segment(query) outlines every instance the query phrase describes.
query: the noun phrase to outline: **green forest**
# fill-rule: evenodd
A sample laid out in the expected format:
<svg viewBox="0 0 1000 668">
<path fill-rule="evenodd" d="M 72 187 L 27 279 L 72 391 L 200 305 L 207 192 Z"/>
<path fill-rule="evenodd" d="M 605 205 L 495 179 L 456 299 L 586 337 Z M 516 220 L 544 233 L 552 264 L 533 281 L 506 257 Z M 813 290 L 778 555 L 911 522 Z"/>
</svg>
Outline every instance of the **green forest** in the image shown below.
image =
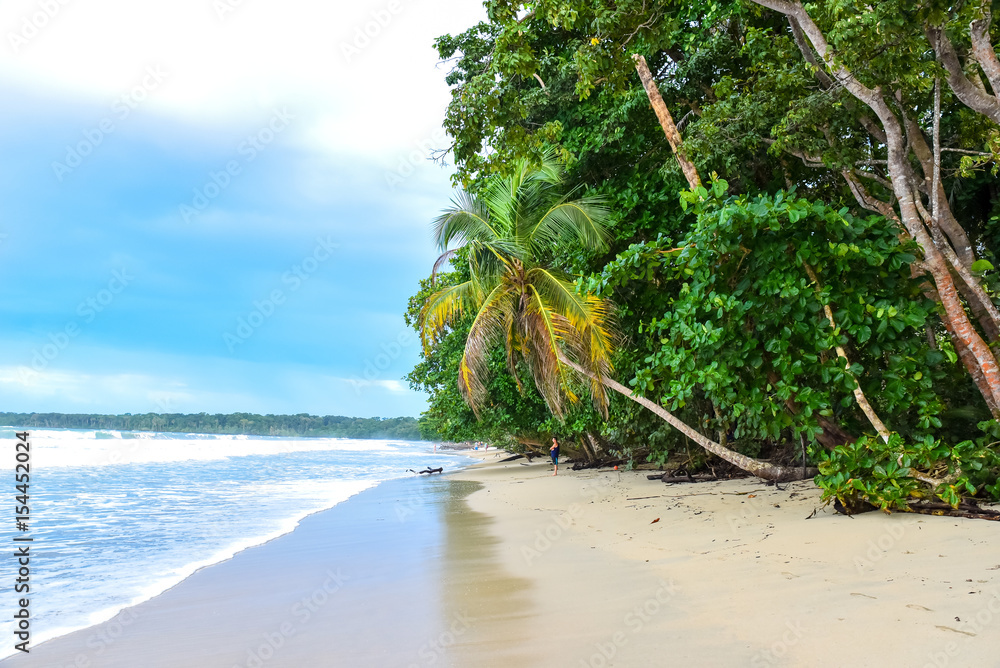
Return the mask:
<svg viewBox="0 0 1000 668">
<path fill-rule="evenodd" d="M 443 123 L 450 137 L 456 192 L 432 227 L 441 256 L 411 298 L 406 320 L 422 336 L 422 359 L 408 376 L 411 386 L 430 395 L 419 425 L 424 438 L 487 441 L 518 450 L 538 450 L 555 434 L 581 459 L 739 470 L 776 482 L 810 476 L 847 511 L 907 509 L 923 503 L 956 508 L 976 498 L 1000 500 L 1000 311 L 998 307 L 1000 62 L 992 45 L 1000 36 L 990 2 L 745 0 L 736 2 L 487 0 L 488 20 L 435 41 L 452 95 Z"/>
<path fill-rule="evenodd" d="M 43 413 L 9 413 L 0 413 L 0 423 L 20 428 L 55 428 L 169 432 L 178 433 L 233 434 L 272 436 L 338 437 L 342 438 L 420 440 L 420 432 L 417 419 L 410 417 L 384 418 L 361 418 L 338 416 L 315 416 L 306 414 L 288 415 L 264 415 L 245 413 L 219 414 L 159 414 L 155 413 L 114 415 Z"/>
</svg>

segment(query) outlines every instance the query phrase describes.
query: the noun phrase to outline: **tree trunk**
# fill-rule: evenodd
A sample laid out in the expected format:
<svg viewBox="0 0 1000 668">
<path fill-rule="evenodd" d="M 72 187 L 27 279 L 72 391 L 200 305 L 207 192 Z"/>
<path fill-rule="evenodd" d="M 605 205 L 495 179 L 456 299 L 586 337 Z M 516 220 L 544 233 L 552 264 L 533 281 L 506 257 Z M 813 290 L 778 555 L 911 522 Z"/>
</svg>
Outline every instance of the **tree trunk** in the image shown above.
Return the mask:
<svg viewBox="0 0 1000 668">
<path fill-rule="evenodd" d="M 733 451 L 711 440 L 676 417 L 658 404 L 644 397 L 638 395 L 616 381 L 607 377 L 599 378 L 582 367 L 560 355 L 561 362 L 589 379 L 600 382 L 610 389 L 616 391 L 648 409 L 709 452 L 747 472 L 763 479 L 782 482 L 802 479 L 802 469 L 798 467 L 790 468 L 761 461 Z"/>
<path fill-rule="evenodd" d="M 787 0 L 752 0 L 757 4 L 777 11 L 795 19 L 837 81 L 856 98 L 870 107 L 879 119 L 885 132 L 888 155 L 888 169 L 894 194 L 898 200 L 902 223 L 924 251 L 924 265 L 931 275 L 941 299 L 947 326 L 969 351 L 972 359 L 982 377 L 985 387 L 978 384 L 989 406 L 1000 406 L 1000 366 L 989 348 L 972 325 L 961 301 L 944 257 L 931 238 L 922 220 L 913 197 L 913 188 L 907 177 L 908 165 L 903 132 L 899 119 L 888 106 L 880 88 L 870 89 L 832 57 L 824 35 L 800 2 Z M 939 43 L 942 47 L 939 58 L 950 46 L 945 35 L 940 35 Z M 954 76 L 949 76 L 949 82 L 955 90 Z M 955 91 L 961 100 L 969 105 L 960 92 Z M 942 61 L 951 75 L 950 63 Z M 1000 104 L 995 109 L 1000 113 Z"/>
<path fill-rule="evenodd" d="M 684 153 L 681 137 L 672 117 L 663 100 L 656 83 L 653 78 L 644 57 L 640 55 L 633 55 L 636 67 L 652 107 L 671 146 L 678 162 L 692 191 L 702 185 L 697 169 Z"/>
<path fill-rule="evenodd" d="M 889 431 L 869 403 L 858 381 L 850 371 L 850 362 L 845 350 L 837 344 L 836 349 L 837 355 L 845 360 L 845 371 L 854 381 L 853 393 L 859 406 L 884 442 L 888 442 L 890 435 Z M 803 262 L 803 266 L 810 279 L 814 284 L 817 294 L 821 293 L 822 287 L 815 272 L 809 264 Z M 823 308 L 827 319 L 832 329 L 836 330 L 837 326 L 829 305 L 824 304 Z"/>
<path fill-rule="evenodd" d="M 590 450 L 592 452 L 595 462 L 600 456 L 602 450 L 598 441 L 591 433 L 587 432 L 583 437 L 589 442 Z"/>
</svg>

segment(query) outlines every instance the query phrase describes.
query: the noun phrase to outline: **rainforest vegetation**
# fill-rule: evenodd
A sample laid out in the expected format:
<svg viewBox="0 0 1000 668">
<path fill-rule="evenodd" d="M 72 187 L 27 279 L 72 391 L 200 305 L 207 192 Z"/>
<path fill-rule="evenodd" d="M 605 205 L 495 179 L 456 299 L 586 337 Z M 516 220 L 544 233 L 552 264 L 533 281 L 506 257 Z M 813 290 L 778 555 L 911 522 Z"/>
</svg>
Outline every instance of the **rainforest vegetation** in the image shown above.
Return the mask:
<svg viewBox="0 0 1000 668">
<path fill-rule="evenodd" d="M 424 337 L 423 357 L 408 379 L 430 396 L 420 427 L 424 437 L 488 441 L 514 448 L 535 448 L 556 433 L 583 458 L 620 457 L 632 463 L 679 461 L 688 469 L 725 464 L 775 481 L 806 472 L 846 507 L 904 508 L 922 498 L 957 506 L 967 497 L 1000 498 L 1000 385 L 998 292 L 1000 112 L 1000 64 L 994 46 L 1000 37 L 991 2 L 742 0 L 733 2 L 662 0 L 487 0 L 488 20 L 436 41 L 452 96 L 443 123 L 450 137 L 456 195 L 433 226 L 442 256 L 411 301 L 407 320 Z"/>
<path fill-rule="evenodd" d="M 416 441 L 420 438 L 418 421 L 411 417 L 387 418 L 359 418 L 339 416 L 287 415 L 264 415 L 244 413 L 222 414 L 159 414 L 155 413 L 114 415 L 43 413 L 0 413 L 0 423 L 18 428 L 52 428 L 147 431 L 182 433 L 231 434 L 273 436 L 313 436 L 355 438 L 391 438 Z"/>
</svg>

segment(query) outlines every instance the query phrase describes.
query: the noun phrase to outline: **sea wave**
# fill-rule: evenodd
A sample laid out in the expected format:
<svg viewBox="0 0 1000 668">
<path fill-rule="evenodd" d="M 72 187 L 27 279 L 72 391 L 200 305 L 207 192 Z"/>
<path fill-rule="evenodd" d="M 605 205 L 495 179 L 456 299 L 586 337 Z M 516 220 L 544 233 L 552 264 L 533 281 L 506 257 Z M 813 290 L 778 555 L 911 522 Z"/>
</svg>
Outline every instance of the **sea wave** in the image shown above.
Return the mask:
<svg viewBox="0 0 1000 668">
<path fill-rule="evenodd" d="M 161 462 L 208 461 L 234 457 L 260 455 L 279 455 L 284 453 L 340 451 L 344 452 L 395 453 L 407 448 L 427 448 L 427 443 L 319 437 L 304 438 L 248 437 L 243 435 L 197 434 L 170 434 L 146 432 L 121 432 L 112 430 L 31 430 L 32 461 L 37 467 L 48 468 L 83 466 L 89 467 Z"/>
</svg>

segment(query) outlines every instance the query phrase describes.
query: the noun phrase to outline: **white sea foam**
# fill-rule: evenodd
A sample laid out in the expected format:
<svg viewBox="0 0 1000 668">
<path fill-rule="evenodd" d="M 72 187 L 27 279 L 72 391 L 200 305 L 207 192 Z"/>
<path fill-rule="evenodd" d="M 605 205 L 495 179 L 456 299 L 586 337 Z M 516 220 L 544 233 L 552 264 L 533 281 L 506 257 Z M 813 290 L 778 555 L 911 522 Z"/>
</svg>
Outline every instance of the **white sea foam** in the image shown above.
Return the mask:
<svg viewBox="0 0 1000 668">
<path fill-rule="evenodd" d="M 334 438 L 314 438 L 284 439 L 259 437 L 251 438 L 241 435 L 166 434 L 143 432 L 123 432 L 111 430 L 82 431 L 72 430 L 31 430 L 32 464 L 40 468 L 84 466 L 88 467 L 160 462 L 206 461 L 239 456 L 262 455 L 275 455 L 294 452 L 341 451 L 364 452 L 396 452 L 400 444 L 381 440 Z"/>
</svg>

